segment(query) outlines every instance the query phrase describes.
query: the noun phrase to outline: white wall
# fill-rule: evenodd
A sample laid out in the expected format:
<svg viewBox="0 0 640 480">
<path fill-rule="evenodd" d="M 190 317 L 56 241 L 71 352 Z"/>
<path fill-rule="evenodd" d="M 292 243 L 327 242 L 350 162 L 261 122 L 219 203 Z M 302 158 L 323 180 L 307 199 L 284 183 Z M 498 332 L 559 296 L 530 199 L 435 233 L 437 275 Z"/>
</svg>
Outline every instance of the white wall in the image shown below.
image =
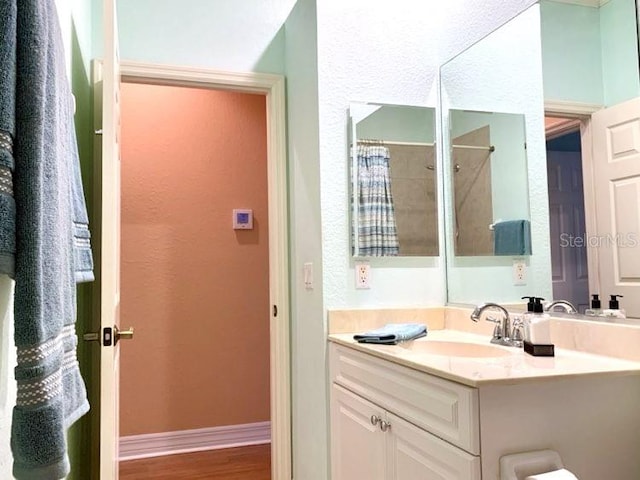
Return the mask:
<svg viewBox="0 0 640 480">
<path fill-rule="evenodd" d="M 455 258 L 449 244 L 447 253 L 449 265 L 448 273 L 449 303 L 478 303 L 489 300 L 512 303 L 527 294 L 551 298 L 551 280 L 545 144 L 543 114 L 542 67 L 540 33 L 540 8 L 535 5 L 454 60 L 442 67 L 442 98 L 444 115 L 450 109 L 465 109 L 526 114 L 527 165 L 529 180 L 529 203 L 531 207 L 532 245 L 533 255 L 528 258 L 527 286 L 514 286 L 512 278 L 512 259 L 508 257 Z M 452 235 L 451 207 L 449 202 L 447 212 L 448 235 Z M 444 143 L 449 141 L 447 132 Z"/>
<path fill-rule="evenodd" d="M 323 238 L 324 308 L 411 306 L 441 304 L 445 302 L 443 259 L 411 258 L 389 258 L 371 259 L 371 290 L 356 290 L 354 264 L 351 257 L 349 215 L 348 104 L 353 101 L 369 101 L 379 103 L 422 106 L 435 106 L 437 99 L 437 61 L 436 42 L 433 34 L 436 23 L 433 5 L 421 5 L 409 0 L 377 5 L 375 9 L 365 0 L 350 1 L 331 0 L 318 3 L 318 68 L 322 229 Z"/>
<path fill-rule="evenodd" d="M 434 32 L 434 36 L 437 40 L 439 52 L 438 57 L 441 64 L 452 58 L 520 13 L 539 0 L 484 0 L 480 1 L 468 0 L 448 0 L 442 3 L 441 18 Z M 429 0 L 425 3 L 431 4 L 431 9 L 440 2 L 436 0 Z M 434 16 L 430 12 L 429 17 Z"/>
</svg>

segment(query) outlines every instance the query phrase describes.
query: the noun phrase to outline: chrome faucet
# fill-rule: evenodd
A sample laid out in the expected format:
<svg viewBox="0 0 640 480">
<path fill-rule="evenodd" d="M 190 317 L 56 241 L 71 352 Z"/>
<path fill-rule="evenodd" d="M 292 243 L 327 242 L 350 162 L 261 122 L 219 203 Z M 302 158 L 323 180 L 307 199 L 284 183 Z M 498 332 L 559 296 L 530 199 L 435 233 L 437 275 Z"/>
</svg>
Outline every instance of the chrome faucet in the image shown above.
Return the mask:
<svg viewBox="0 0 640 480">
<path fill-rule="evenodd" d="M 564 300 L 558 300 L 549 303 L 545 305 L 544 310 L 548 312 L 554 311 L 555 307 L 561 307 L 567 313 L 571 314 L 578 313 L 577 309 L 571 302 Z"/>
<path fill-rule="evenodd" d="M 522 346 L 522 320 L 519 318 L 514 319 L 512 330 L 510 315 L 507 310 L 497 303 L 488 302 L 477 306 L 471 314 L 470 317 L 474 322 L 478 322 L 485 310 L 491 309 L 499 311 L 502 315 L 498 317 L 487 315 L 486 320 L 496 323 L 491 341 L 491 343 L 507 346 L 513 346 L 518 347 Z"/>
</svg>

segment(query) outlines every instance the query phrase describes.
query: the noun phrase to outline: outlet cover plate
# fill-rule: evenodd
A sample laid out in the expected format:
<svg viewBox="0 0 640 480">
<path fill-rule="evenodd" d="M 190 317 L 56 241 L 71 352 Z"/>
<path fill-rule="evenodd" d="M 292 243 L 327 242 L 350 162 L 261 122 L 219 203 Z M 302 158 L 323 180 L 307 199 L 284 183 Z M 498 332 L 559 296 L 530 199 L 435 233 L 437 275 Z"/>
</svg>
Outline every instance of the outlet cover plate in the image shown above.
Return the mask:
<svg viewBox="0 0 640 480">
<path fill-rule="evenodd" d="M 370 289 L 370 267 L 369 263 L 363 262 L 355 262 L 355 273 L 356 289 Z"/>
<path fill-rule="evenodd" d="M 514 286 L 523 286 L 527 284 L 526 278 L 527 268 L 525 260 L 521 259 L 514 259 L 513 264 L 513 282 Z"/>
</svg>

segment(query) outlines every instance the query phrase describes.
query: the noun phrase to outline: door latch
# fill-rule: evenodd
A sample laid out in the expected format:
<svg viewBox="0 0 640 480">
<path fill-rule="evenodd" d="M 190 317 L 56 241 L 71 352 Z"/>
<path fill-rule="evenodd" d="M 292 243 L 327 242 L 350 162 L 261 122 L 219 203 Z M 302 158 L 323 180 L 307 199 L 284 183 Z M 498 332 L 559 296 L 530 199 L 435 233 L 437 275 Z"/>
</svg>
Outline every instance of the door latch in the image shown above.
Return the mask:
<svg viewBox="0 0 640 480">
<path fill-rule="evenodd" d="M 133 339 L 134 333 L 134 328 L 130 326 L 128 330 L 120 330 L 116 327 L 105 327 L 102 332 L 102 346 L 111 346 L 117 344 L 118 340 Z M 95 332 L 87 333 L 83 335 L 83 341 L 100 341 L 100 334 Z"/>
</svg>

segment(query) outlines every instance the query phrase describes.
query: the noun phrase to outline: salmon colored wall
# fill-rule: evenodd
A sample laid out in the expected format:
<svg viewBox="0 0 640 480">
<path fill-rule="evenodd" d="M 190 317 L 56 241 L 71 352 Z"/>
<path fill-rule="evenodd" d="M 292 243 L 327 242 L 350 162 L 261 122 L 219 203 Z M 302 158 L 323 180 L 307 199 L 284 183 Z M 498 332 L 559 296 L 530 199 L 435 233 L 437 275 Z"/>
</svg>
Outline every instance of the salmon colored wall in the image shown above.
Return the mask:
<svg viewBox="0 0 640 480">
<path fill-rule="evenodd" d="M 257 422 L 269 420 L 269 330 L 266 135 L 266 101 L 264 96 L 200 89 L 123 83 L 122 88 L 122 232 L 121 327 L 135 327 L 135 340 L 121 343 L 121 432 L 122 436 Z M 254 231 L 233 231 L 232 208 L 251 208 L 254 212 Z"/>
</svg>

